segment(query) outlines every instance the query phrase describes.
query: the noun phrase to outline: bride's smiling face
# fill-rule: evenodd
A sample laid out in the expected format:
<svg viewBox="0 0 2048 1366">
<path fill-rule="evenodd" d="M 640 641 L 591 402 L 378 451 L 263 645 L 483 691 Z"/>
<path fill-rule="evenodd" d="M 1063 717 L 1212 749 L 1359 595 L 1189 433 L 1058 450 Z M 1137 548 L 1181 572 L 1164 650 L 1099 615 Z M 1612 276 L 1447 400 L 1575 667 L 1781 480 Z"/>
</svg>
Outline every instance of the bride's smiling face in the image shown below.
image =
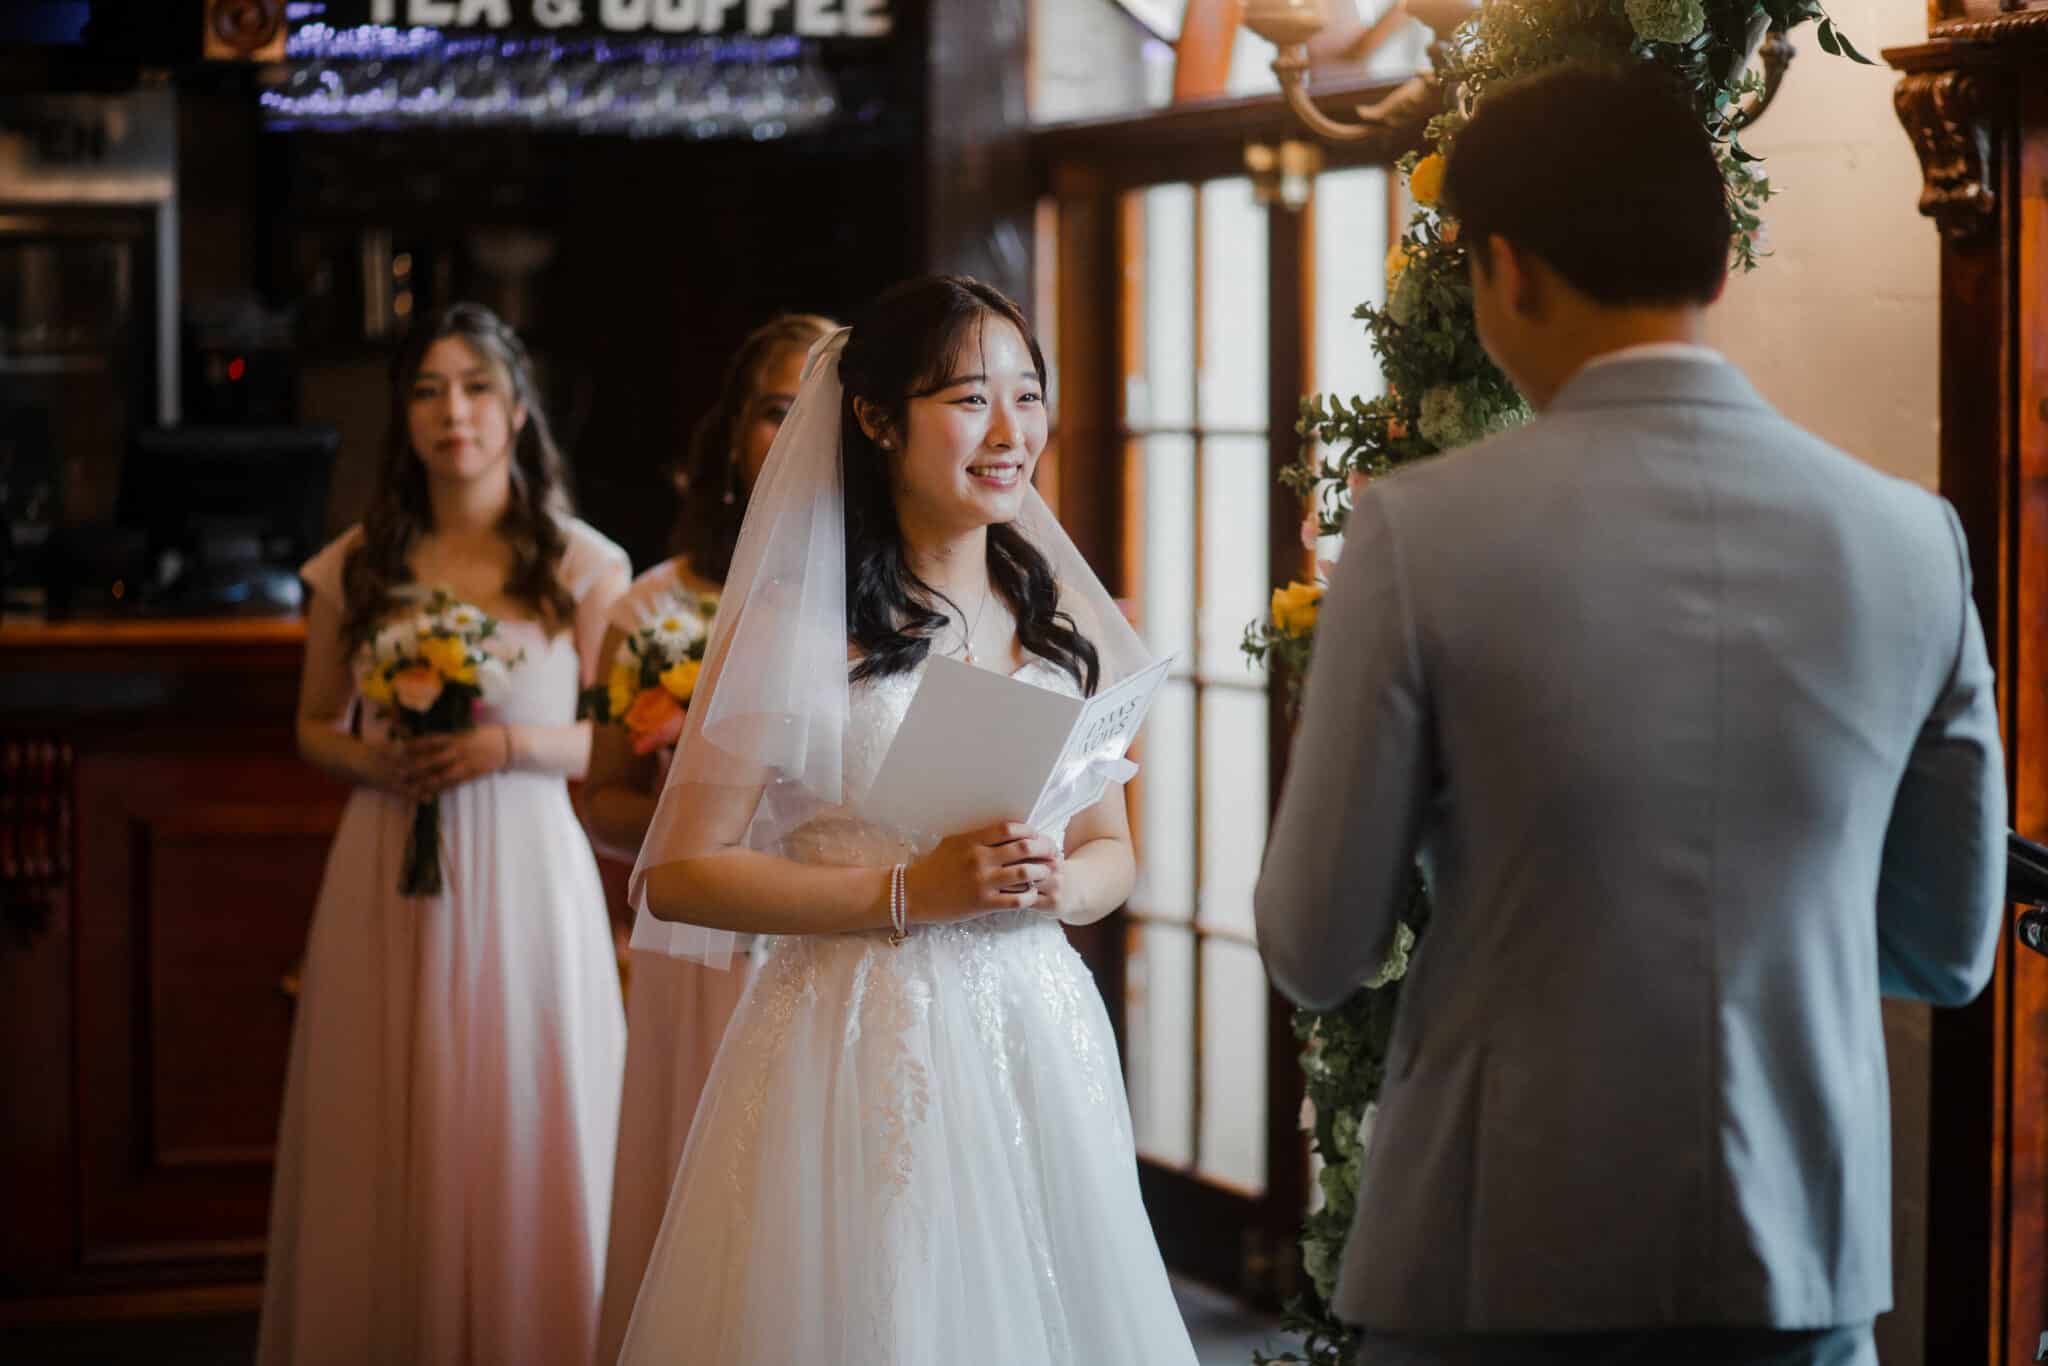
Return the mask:
<svg viewBox="0 0 2048 1366">
<path fill-rule="evenodd" d="M 1048 432 L 1044 387 L 1026 340 L 1009 321 L 985 313 L 957 350 L 949 371 L 907 402 L 901 431 L 884 434 L 899 517 L 942 532 L 960 532 L 1017 519 Z"/>
</svg>

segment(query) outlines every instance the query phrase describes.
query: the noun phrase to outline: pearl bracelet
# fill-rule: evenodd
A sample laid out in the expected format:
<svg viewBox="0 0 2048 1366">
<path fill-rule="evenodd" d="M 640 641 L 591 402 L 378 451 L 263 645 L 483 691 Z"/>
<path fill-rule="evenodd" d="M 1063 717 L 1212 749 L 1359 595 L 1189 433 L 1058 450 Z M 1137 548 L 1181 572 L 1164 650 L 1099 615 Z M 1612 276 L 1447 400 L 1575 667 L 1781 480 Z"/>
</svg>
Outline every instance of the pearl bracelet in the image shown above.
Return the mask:
<svg viewBox="0 0 2048 1366">
<path fill-rule="evenodd" d="M 908 937 L 908 905 L 905 864 L 897 864 L 892 868 L 890 878 L 890 918 L 891 926 L 890 945 L 899 947 Z"/>
</svg>

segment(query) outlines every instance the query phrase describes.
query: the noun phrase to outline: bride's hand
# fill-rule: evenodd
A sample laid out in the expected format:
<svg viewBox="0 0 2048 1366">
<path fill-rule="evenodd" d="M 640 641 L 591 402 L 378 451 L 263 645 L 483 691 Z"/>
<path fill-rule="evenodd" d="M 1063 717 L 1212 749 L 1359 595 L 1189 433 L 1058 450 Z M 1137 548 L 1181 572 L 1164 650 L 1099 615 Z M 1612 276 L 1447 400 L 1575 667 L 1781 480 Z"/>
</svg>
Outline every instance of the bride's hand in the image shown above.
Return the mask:
<svg viewBox="0 0 2048 1366">
<path fill-rule="evenodd" d="M 1061 903 L 1065 857 L 1063 849 L 1047 840 L 1051 852 L 1038 863 L 1044 870 L 1044 875 L 1030 885 L 1033 895 L 1030 904 L 1031 909 L 1057 917 L 1064 908 Z"/>
<path fill-rule="evenodd" d="M 1022 823 L 1008 822 L 946 838 L 933 852 L 905 869 L 910 920 L 917 922 L 950 921 L 998 911 L 1043 908 L 1048 881 L 1056 888 L 1060 858 L 1057 846 Z"/>
</svg>

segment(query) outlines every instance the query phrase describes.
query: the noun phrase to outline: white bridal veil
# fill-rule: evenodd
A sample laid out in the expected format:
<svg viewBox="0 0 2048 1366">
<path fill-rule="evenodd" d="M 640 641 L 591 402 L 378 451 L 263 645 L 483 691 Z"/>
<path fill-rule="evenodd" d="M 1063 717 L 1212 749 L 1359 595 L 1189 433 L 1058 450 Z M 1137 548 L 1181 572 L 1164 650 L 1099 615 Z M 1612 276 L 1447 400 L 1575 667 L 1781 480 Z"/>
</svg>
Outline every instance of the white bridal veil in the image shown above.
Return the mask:
<svg viewBox="0 0 2048 1366">
<path fill-rule="evenodd" d="M 760 791 L 744 843 L 768 853 L 822 809 L 843 804 L 842 763 L 850 697 L 839 360 L 849 332 L 845 328 L 819 341 L 809 353 L 797 397 L 775 438 L 743 523 L 680 745 L 630 881 L 630 899 L 637 913 L 631 945 L 725 967 L 738 939 L 732 932 L 657 920 L 647 910 L 646 877 L 655 866 L 717 852 L 693 846 L 691 804 Z M 1061 606 L 1099 651 L 1103 689 L 1151 665 L 1153 658 L 1035 489 L 1028 488 L 1017 526 L 1047 559 L 1059 584 Z"/>
</svg>

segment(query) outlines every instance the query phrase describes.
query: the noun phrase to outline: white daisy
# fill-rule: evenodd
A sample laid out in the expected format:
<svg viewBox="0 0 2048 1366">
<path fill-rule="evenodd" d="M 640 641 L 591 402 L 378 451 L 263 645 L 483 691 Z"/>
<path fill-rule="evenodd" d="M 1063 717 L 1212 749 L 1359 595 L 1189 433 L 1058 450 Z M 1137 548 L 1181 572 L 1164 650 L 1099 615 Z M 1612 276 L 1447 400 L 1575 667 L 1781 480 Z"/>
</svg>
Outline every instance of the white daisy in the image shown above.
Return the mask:
<svg viewBox="0 0 2048 1366">
<path fill-rule="evenodd" d="M 373 651 L 375 659 L 380 663 L 389 663 L 413 656 L 417 651 L 419 634 L 414 621 L 392 623 L 380 629 L 373 638 Z"/>
<path fill-rule="evenodd" d="M 665 660 L 679 659 L 687 649 L 705 633 L 704 619 L 695 612 L 693 604 L 671 599 L 649 613 L 643 623 L 643 630 L 649 633 L 652 644 Z"/>
</svg>

